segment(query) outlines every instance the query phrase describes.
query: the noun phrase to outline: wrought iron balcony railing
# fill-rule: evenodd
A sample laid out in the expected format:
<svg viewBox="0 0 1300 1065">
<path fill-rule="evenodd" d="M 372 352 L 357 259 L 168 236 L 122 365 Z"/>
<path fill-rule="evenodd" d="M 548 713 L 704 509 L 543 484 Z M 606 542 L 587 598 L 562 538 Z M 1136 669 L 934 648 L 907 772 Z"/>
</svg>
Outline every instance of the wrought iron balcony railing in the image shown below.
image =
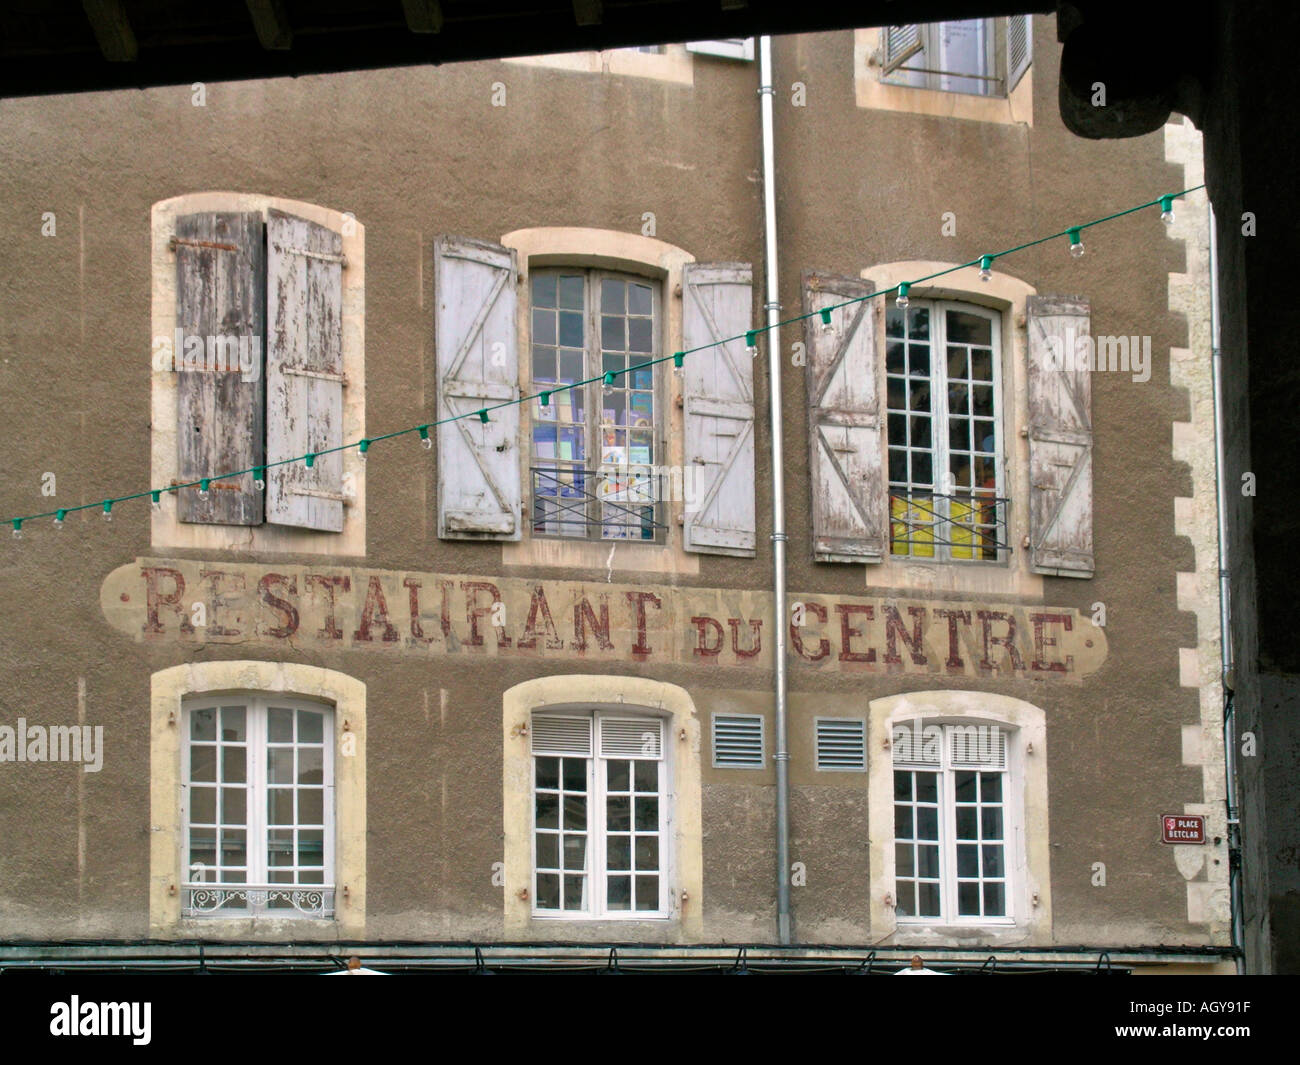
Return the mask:
<svg viewBox="0 0 1300 1065">
<path fill-rule="evenodd" d="M 1011 499 L 976 493 L 943 494 L 916 490 L 901 491 L 890 491 L 891 555 L 919 558 L 983 561 L 998 561 L 1012 550 L 1008 534 L 1008 514 Z"/>
<path fill-rule="evenodd" d="M 662 471 L 654 467 L 604 467 L 596 469 L 560 465 L 531 468 L 534 535 L 587 539 L 655 541 L 661 538 L 667 526 L 662 519 L 662 502 L 667 496 L 664 490 Z"/>
<path fill-rule="evenodd" d="M 217 916 L 231 917 L 263 915 L 289 917 L 329 918 L 334 915 L 335 885 L 251 884 L 214 884 L 198 882 L 184 884 L 182 888 L 181 913 L 186 918 Z"/>
</svg>

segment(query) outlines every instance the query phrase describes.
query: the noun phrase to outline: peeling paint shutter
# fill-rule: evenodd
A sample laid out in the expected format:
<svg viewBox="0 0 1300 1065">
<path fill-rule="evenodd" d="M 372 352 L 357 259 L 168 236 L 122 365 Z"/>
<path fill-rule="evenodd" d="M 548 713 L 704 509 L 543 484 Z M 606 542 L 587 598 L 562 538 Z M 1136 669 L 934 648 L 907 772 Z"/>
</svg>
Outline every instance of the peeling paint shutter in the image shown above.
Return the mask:
<svg viewBox="0 0 1300 1065">
<path fill-rule="evenodd" d="M 1006 90 L 1010 94 L 1030 64 L 1032 57 L 1032 15 L 1025 14 L 1007 16 L 1007 71 Z"/>
<path fill-rule="evenodd" d="M 1091 373 L 1081 339 L 1090 337 L 1090 305 L 1078 297 L 1030 296 L 1028 302 L 1030 499 L 1029 503 L 1031 558 L 1034 571 L 1059 576 L 1092 577 L 1094 570 L 1092 527 L 1092 434 L 1090 409 Z"/>
<path fill-rule="evenodd" d="M 684 405 L 685 461 L 688 467 L 698 467 L 698 487 L 686 506 L 683 543 L 688 551 L 754 557 L 756 543 L 753 374 L 753 360 L 746 350 L 742 334 L 752 328 L 752 270 L 750 264 L 719 264 L 687 264 L 683 276 L 684 349 L 688 350 L 731 337 L 739 338 L 686 356 L 684 363 Z"/>
<path fill-rule="evenodd" d="M 267 224 L 268 345 L 267 350 L 267 463 L 341 446 L 343 442 L 342 284 L 341 234 L 307 220 L 270 209 Z M 267 469 L 267 521 L 277 524 L 339 533 L 343 528 L 342 452 L 317 456 L 311 469 L 301 460 Z"/>
<path fill-rule="evenodd" d="M 900 67 L 910 58 L 923 50 L 924 44 L 920 24 L 907 24 L 898 26 L 887 26 L 882 29 L 883 44 L 882 67 L 881 72 L 882 76 L 888 75 Z"/>
<path fill-rule="evenodd" d="M 807 357 L 806 367 L 809 402 L 811 521 L 814 559 L 827 562 L 879 562 L 886 552 L 887 524 L 876 350 L 876 299 L 830 312 L 834 333 L 825 332 L 819 310 L 875 291 L 873 284 L 857 279 L 805 272 L 803 279 L 804 312 L 814 314 L 804 322 Z"/>
<path fill-rule="evenodd" d="M 178 481 L 185 483 L 228 471 L 248 469 L 262 463 L 264 427 L 264 384 L 261 366 L 265 304 L 265 259 L 263 221 L 258 213 L 199 213 L 176 218 L 177 326 L 184 338 L 198 338 L 203 350 L 192 352 L 188 370 L 184 343 L 176 352 L 178 412 Z M 263 499 L 249 474 L 211 484 L 208 500 L 201 500 L 195 487 L 176 494 L 179 521 L 206 524 L 257 525 L 263 522 Z M 246 376 L 240 371 L 239 348 L 241 341 L 250 360 L 256 341 L 256 372 Z"/>
<path fill-rule="evenodd" d="M 518 397 L 518 361 L 516 339 L 516 253 L 500 245 L 461 237 L 440 237 L 435 241 L 434 256 L 436 312 L 437 415 L 438 419 L 474 412 Z M 518 406 L 491 411 L 486 425 L 475 416 L 438 426 L 438 536 L 448 539 L 520 540 L 522 496 L 517 446 L 519 427 Z"/>
</svg>

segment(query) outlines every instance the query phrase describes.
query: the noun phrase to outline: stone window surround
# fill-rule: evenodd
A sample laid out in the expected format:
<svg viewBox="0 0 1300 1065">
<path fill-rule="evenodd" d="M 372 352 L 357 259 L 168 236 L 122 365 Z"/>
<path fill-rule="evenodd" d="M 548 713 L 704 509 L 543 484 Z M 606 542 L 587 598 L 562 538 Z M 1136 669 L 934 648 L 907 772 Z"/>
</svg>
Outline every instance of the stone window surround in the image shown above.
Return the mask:
<svg viewBox="0 0 1300 1065">
<path fill-rule="evenodd" d="M 1050 945 L 1052 929 L 1046 733 L 1045 711 L 1021 699 L 983 692 L 949 690 L 905 693 L 873 700 L 869 704 L 868 741 L 868 777 L 869 865 L 871 872 L 870 925 L 874 944 L 908 946 L 969 946 L 974 931 L 985 945 Z M 1011 801 L 1006 807 L 1009 869 L 1014 873 L 1011 895 L 1015 923 L 943 925 L 898 922 L 892 905 L 895 889 L 893 769 L 890 745 L 894 727 L 906 721 L 918 728 L 939 723 L 1002 724 L 1015 731 L 1007 743 Z"/>
<path fill-rule="evenodd" d="M 155 203 L 151 211 L 152 359 L 157 359 L 159 338 L 173 338 L 176 326 L 176 259 L 168 245 L 178 215 L 202 212 L 260 212 L 273 208 L 313 221 L 343 234 L 341 247 L 348 264 L 342 272 L 342 355 L 347 384 L 343 391 L 342 443 L 353 442 L 365 435 L 365 250 L 364 227 L 348 214 L 308 203 L 260 194 L 212 191 L 185 194 Z M 267 524 L 248 526 L 186 523 L 177 520 L 175 495 L 163 492 L 160 510 L 151 513 L 151 546 L 155 549 L 189 548 L 198 550 L 312 554 L 363 558 L 366 553 L 365 465 L 354 448 L 343 451 L 344 520 L 342 532 L 334 533 Z M 176 378 L 172 370 L 153 362 L 151 372 L 151 487 L 163 487 L 178 478 Z"/>
<path fill-rule="evenodd" d="M 152 673 L 150 704 L 150 859 L 149 914 L 150 935 L 155 938 L 305 940 L 364 937 L 366 910 L 366 686 L 362 681 L 337 671 L 294 663 L 231 660 L 182 664 Z M 295 696 L 334 706 L 335 752 L 335 914 L 332 919 L 245 917 L 183 919 L 180 915 L 185 833 L 180 814 L 184 703 L 188 696 L 247 693 Z"/>
<path fill-rule="evenodd" d="M 937 592 L 955 592 L 976 595 L 1024 597 L 1041 602 L 1044 595 L 1043 577 L 1032 571 L 1029 552 L 1022 546 L 1029 533 L 1029 443 L 1020 430 L 1028 425 L 1027 336 L 1025 325 L 1028 297 L 1037 293 L 1034 287 L 1010 275 L 994 270 L 989 282 L 979 280 L 977 267 L 966 267 L 910 288 L 911 298 L 962 301 L 1001 312 L 1002 433 L 1006 460 L 1003 483 L 1010 501 L 1008 513 L 1008 542 L 1012 548 L 1005 563 L 931 560 L 885 554 L 881 562 L 865 565 L 864 582 L 873 589 L 902 589 L 921 595 Z M 878 264 L 860 273 L 881 292 L 913 278 L 929 276 L 958 264 L 936 261 L 904 261 Z M 882 296 L 874 301 L 883 305 L 875 317 L 878 358 L 877 381 L 883 412 L 886 381 L 883 301 L 894 297 Z M 882 463 L 887 463 L 887 430 L 881 428 Z M 885 465 L 882 469 L 882 491 L 885 487 Z"/>
<path fill-rule="evenodd" d="M 650 278 L 661 283 L 661 357 L 680 349 L 683 335 L 681 287 L 683 266 L 696 260 L 689 252 L 654 238 L 606 229 L 575 227 L 540 227 L 513 231 L 501 237 L 501 244 L 517 251 L 520 296 L 517 301 L 519 388 L 524 395 L 531 386 L 531 321 L 528 276 L 531 267 L 602 268 Z M 571 568 L 694 575 L 699 573 L 699 556 L 684 549 L 682 528 L 678 523 L 682 503 L 669 501 L 664 508 L 668 526 L 665 544 L 647 544 L 634 541 L 533 538 L 531 534 L 531 480 L 529 474 L 531 448 L 522 444 L 531 440 L 533 403 L 520 405 L 520 475 L 524 493 L 524 532 L 519 541 L 502 542 L 503 566 Z M 665 376 L 663 396 L 667 450 L 660 462 L 681 468 L 684 456 L 684 435 L 681 380 L 669 363 L 659 365 Z"/>
<path fill-rule="evenodd" d="M 592 942 L 699 942 L 703 934 L 701 731 L 697 711 L 689 692 L 677 685 L 630 676 L 569 674 L 544 677 L 515 685 L 502 693 L 504 886 L 503 893 L 504 934 L 508 939 Z M 532 757 L 527 727 L 535 710 L 608 710 L 621 713 L 640 712 L 663 719 L 671 822 L 667 829 L 671 909 L 668 918 L 598 920 L 532 916 Z"/>
</svg>

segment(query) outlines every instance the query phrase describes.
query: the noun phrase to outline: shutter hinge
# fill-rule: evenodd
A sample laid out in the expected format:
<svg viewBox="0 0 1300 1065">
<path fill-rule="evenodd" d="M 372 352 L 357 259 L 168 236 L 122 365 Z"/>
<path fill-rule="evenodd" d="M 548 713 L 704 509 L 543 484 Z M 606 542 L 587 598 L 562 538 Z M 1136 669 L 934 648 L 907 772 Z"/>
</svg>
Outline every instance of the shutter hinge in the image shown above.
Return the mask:
<svg viewBox="0 0 1300 1065">
<path fill-rule="evenodd" d="M 342 493 L 313 489 L 287 488 L 288 494 L 310 497 L 339 502 L 346 506 L 352 505 L 351 500 Z"/>
<path fill-rule="evenodd" d="M 346 374 L 314 370 L 297 366 L 283 366 L 280 371 L 285 375 L 300 376 L 336 382 L 346 387 L 348 383 Z"/>
<path fill-rule="evenodd" d="M 338 263 L 345 269 L 349 265 L 345 255 L 321 252 L 292 247 L 280 249 L 284 254 L 295 255 L 317 259 L 322 261 Z"/>
<path fill-rule="evenodd" d="M 234 252 L 239 250 L 238 246 L 230 243 L 206 241 L 178 237 L 174 235 L 169 238 L 168 247 L 174 253 L 178 245 L 197 247 Z"/>
</svg>

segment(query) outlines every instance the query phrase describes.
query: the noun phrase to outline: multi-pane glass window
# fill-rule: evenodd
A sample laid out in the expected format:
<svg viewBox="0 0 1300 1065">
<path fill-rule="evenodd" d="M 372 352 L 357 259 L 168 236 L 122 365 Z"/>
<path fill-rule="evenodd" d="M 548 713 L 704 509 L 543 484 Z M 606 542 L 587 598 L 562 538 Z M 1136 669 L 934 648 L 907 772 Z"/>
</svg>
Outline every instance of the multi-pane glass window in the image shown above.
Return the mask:
<svg viewBox="0 0 1300 1065">
<path fill-rule="evenodd" d="M 583 380 L 590 383 L 550 394 L 548 403 L 532 403 L 531 473 L 534 535 L 588 539 L 657 541 L 664 531 L 658 500 L 660 438 L 658 424 L 661 367 L 646 365 L 660 354 L 658 285 L 650 280 L 589 270 L 541 270 L 531 275 L 532 395 Z"/>
<path fill-rule="evenodd" d="M 1006 735 L 998 724 L 944 725 L 905 722 L 896 728 L 892 744 L 894 787 L 896 908 L 897 918 L 947 922 L 1005 920 L 1011 917 L 1009 896 L 1007 807 L 1009 782 Z"/>
<path fill-rule="evenodd" d="M 597 713 L 580 716 L 535 714 L 531 726 L 533 762 L 533 912 L 540 916 L 639 918 L 665 916 L 668 904 L 664 848 L 667 798 L 662 722 L 654 718 L 628 718 Z"/>
<path fill-rule="evenodd" d="M 891 554 L 927 559 L 998 561 L 1006 547 L 1006 504 L 1003 493 L 999 314 L 966 304 L 912 300 L 906 310 L 889 303 L 886 315 L 886 390 L 888 417 L 888 469 L 891 521 Z"/>
<path fill-rule="evenodd" d="M 882 28 L 881 77 L 887 84 L 984 96 L 1005 96 L 1015 87 L 1031 60 L 1032 37 L 1030 16 L 1018 15 L 1004 18 L 985 18 L 890 26 Z"/>
<path fill-rule="evenodd" d="M 186 916 L 257 914 L 329 916 L 333 909 L 333 757 L 331 708 L 301 701 L 233 696 L 186 704 L 186 742 L 184 755 L 185 895 L 182 908 Z"/>
</svg>

